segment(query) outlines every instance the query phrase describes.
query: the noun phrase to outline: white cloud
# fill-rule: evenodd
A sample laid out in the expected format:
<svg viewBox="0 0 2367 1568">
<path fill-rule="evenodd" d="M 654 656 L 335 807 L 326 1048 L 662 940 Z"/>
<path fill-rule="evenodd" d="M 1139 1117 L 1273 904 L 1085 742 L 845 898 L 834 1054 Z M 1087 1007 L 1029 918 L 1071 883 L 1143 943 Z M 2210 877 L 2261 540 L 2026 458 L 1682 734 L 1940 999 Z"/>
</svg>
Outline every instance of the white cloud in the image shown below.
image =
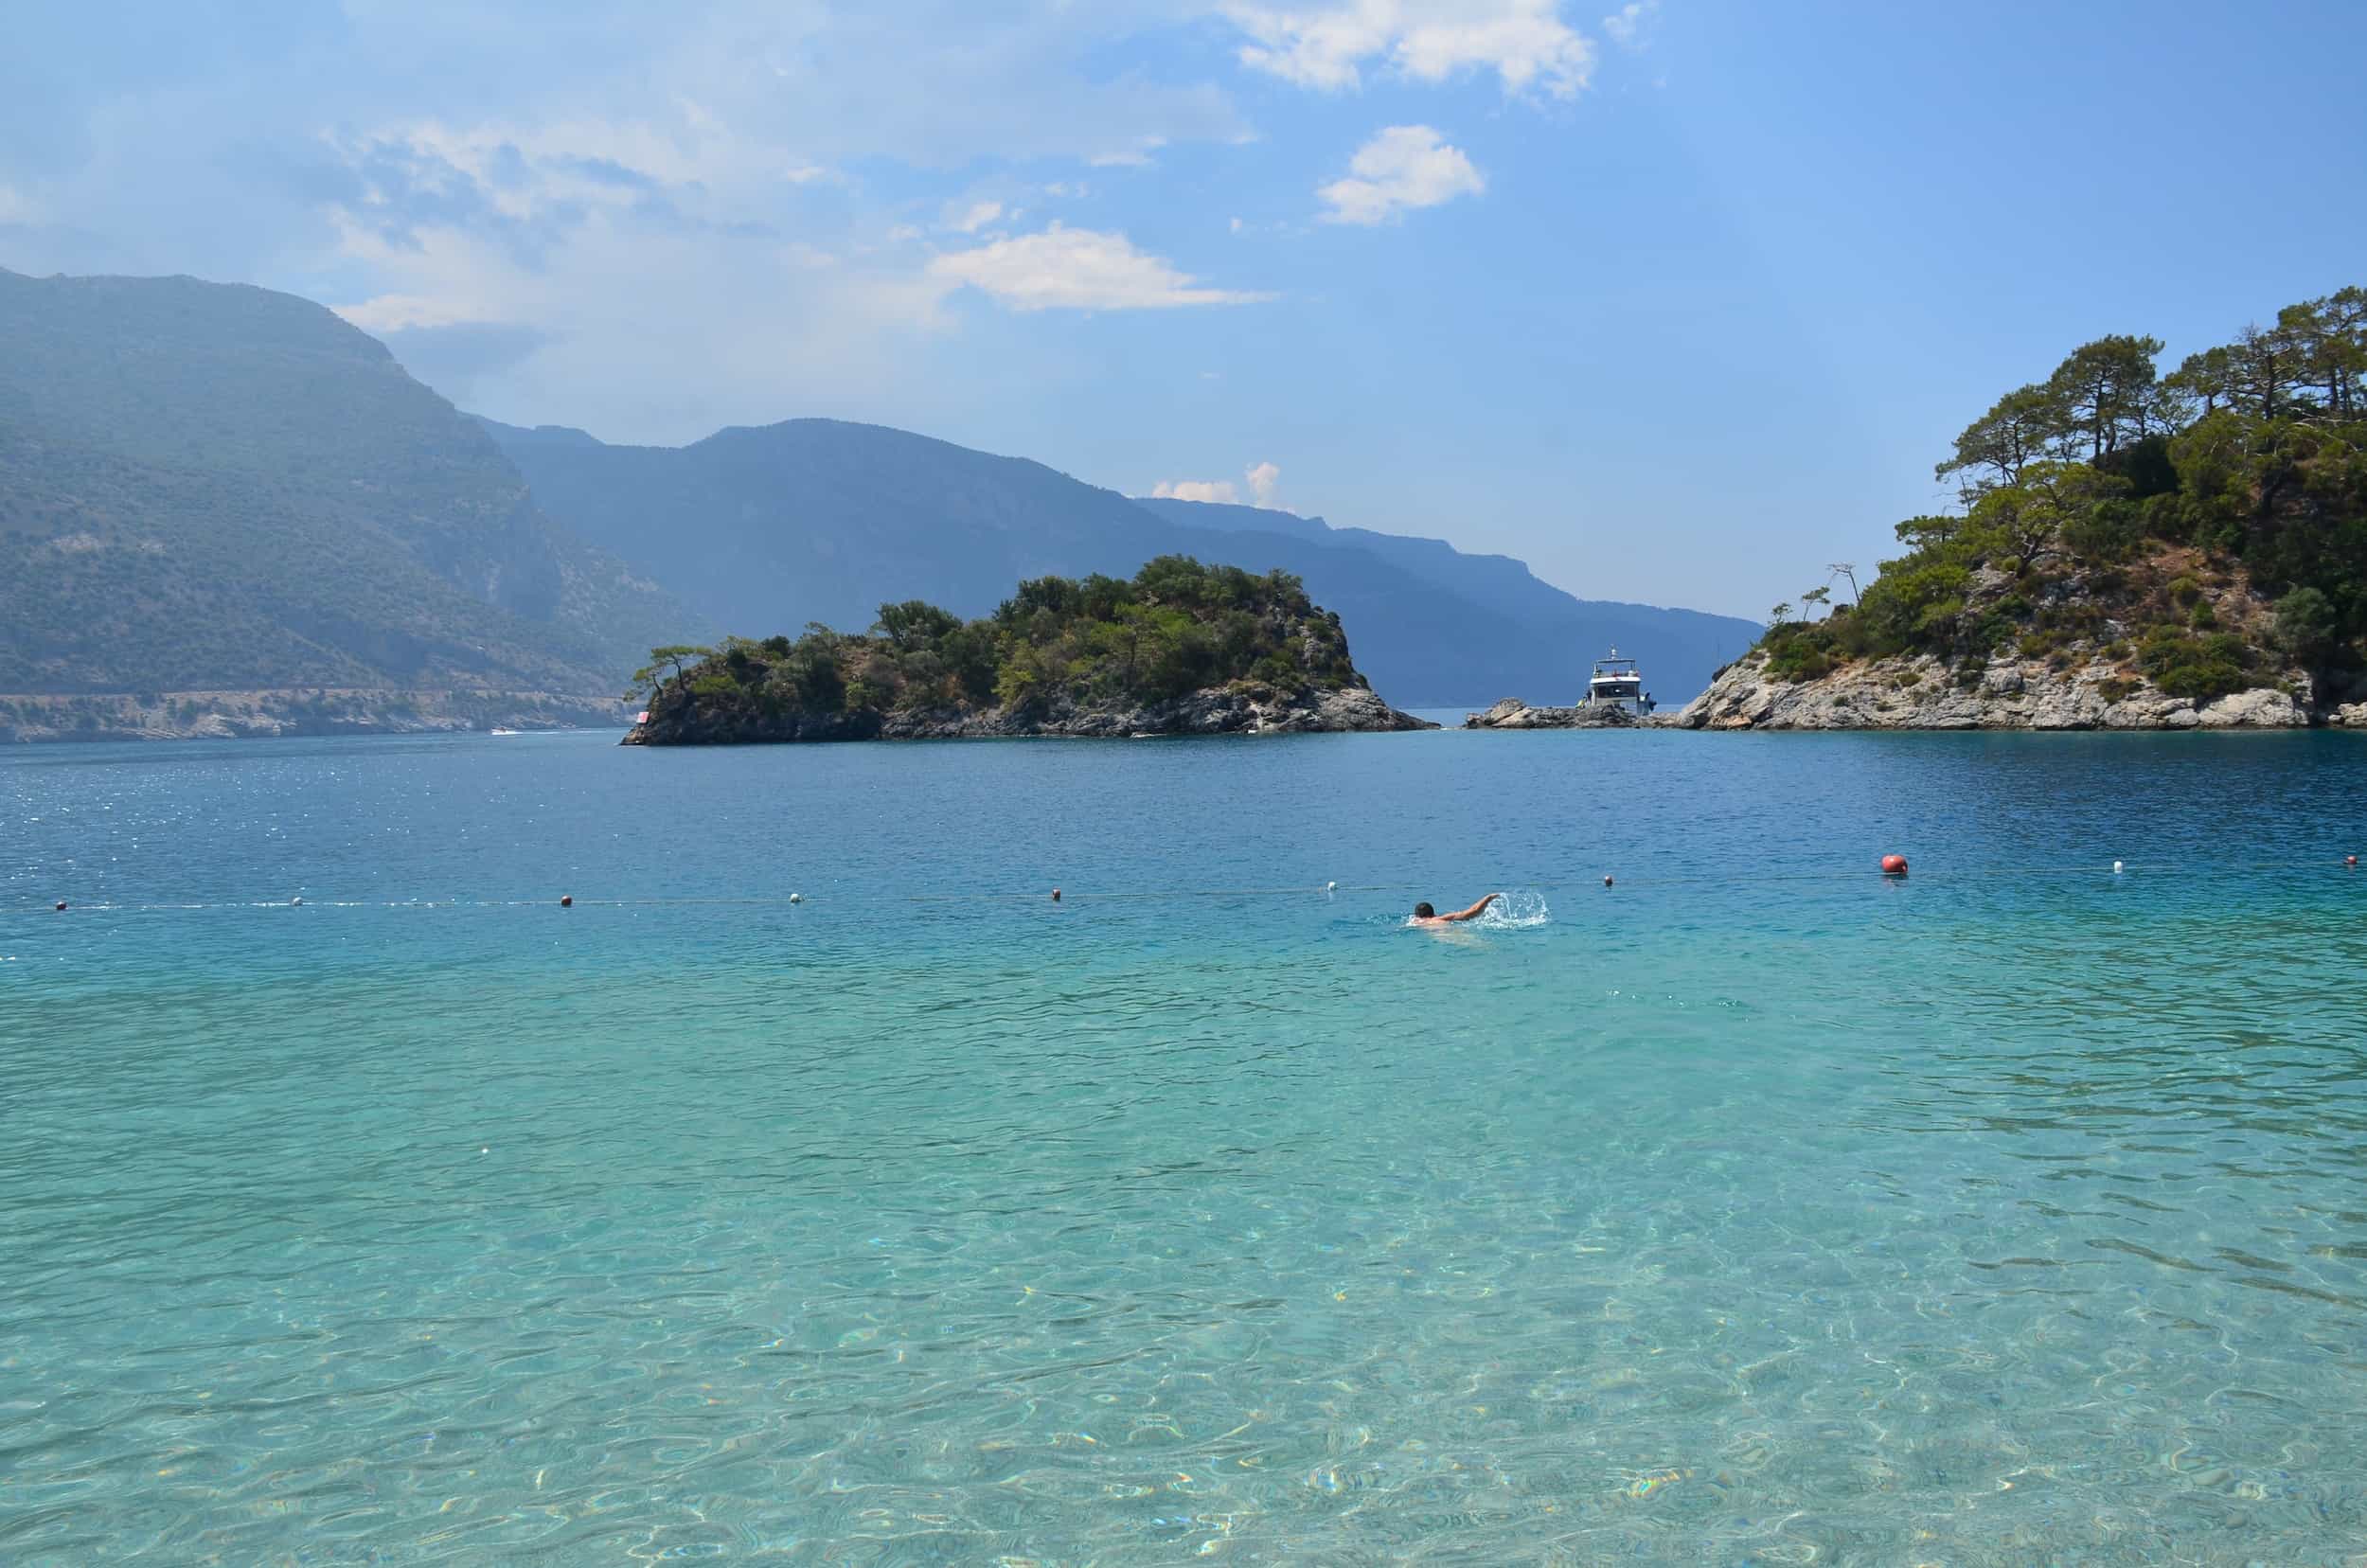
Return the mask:
<svg viewBox="0 0 2367 1568">
<path fill-rule="evenodd" d="M 1269 460 L 1253 465 L 1248 470 L 1246 475 L 1255 505 L 1261 508 L 1272 508 L 1280 472 L 1277 465 Z"/>
<path fill-rule="evenodd" d="M 1241 490 L 1233 481 L 1163 480 L 1155 484 L 1151 492 L 1152 498 L 1170 498 L 1207 503 L 1240 504 Z M 1263 508 L 1273 508 L 1280 470 L 1273 462 L 1266 461 L 1252 465 L 1245 472 L 1251 505 Z"/>
<path fill-rule="evenodd" d="M 8 185 L 0 185 L 0 223 L 21 223 L 29 224 L 39 220 L 39 213 L 30 200 Z"/>
<path fill-rule="evenodd" d="M 1461 195 L 1484 192 L 1486 181 L 1462 151 L 1445 143 L 1433 128 L 1416 125 L 1386 128 L 1362 146 L 1351 159 L 1349 176 L 1319 187 L 1317 194 L 1329 210 L 1322 215 L 1326 222 L 1375 225 L 1411 209 L 1434 206 Z"/>
<path fill-rule="evenodd" d="M 1207 503 L 1237 504 L 1239 494 L 1231 481 L 1169 481 L 1162 480 L 1153 487 L 1153 498 L 1170 498 Z"/>
<path fill-rule="evenodd" d="M 1229 232 L 1237 235 L 1243 231 L 1243 220 L 1236 216 L 1229 219 Z"/>
<path fill-rule="evenodd" d="M 884 271 L 816 263 L 822 254 L 799 241 L 593 222 L 571 233 L 564 272 L 555 272 L 487 233 L 458 226 L 420 225 L 393 240 L 365 223 L 347 227 L 342 255 L 379 283 L 378 289 L 338 312 L 406 357 L 412 334 L 512 327 L 522 329 L 520 353 L 462 382 L 435 381 L 437 390 L 495 418 L 569 423 L 634 440 L 690 441 L 726 424 L 769 422 L 803 402 L 841 411 L 892 412 L 914 397 L 913 366 L 927 363 L 952 323 L 941 309 L 945 289 L 915 267 Z M 682 376 L 685 345 L 696 345 L 697 379 Z"/>
<path fill-rule="evenodd" d="M 1593 45 L 1559 17 L 1561 0 L 1335 0 L 1328 5 L 1276 7 L 1227 0 L 1222 12 L 1252 40 L 1237 50 L 1243 63 L 1305 86 L 1334 91 L 1359 86 L 1366 64 L 1380 60 L 1413 80 L 1435 83 L 1473 71 L 1495 71 L 1508 94 L 1539 89 L 1556 98 L 1571 98 L 1589 84 L 1593 62 Z"/>
<path fill-rule="evenodd" d="M 380 334 L 413 329 L 430 329 L 482 322 L 491 319 L 473 302 L 451 298 L 401 294 L 383 294 L 359 303 L 330 306 L 334 312 L 364 331 Z"/>
<path fill-rule="evenodd" d="M 1659 0 L 1632 0 L 1619 10 L 1603 18 L 1602 25 L 1605 34 L 1624 48 L 1640 48 L 1644 46 L 1644 35 L 1659 6 Z"/>
<path fill-rule="evenodd" d="M 930 263 L 929 277 L 948 288 L 973 286 L 1012 310 L 1067 309 L 1097 311 L 1251 303 L 1273 297 L 1269 294 L 1208 288 L 1164 258 L 1138 251 L 1123 234 L 1065 227 L 1056 223 L 1041 233 L 999 240 L 975 249 L 940 255 Z"/>
<path fill-rule="evenodd" d="M 958 204 L 949 205 L 944 222 L 946 227 L 966 234 L 972 234 L 1005 215 L 1001 202 L 991 201 L 977 201 L 963 206 Z"/>
</svg>

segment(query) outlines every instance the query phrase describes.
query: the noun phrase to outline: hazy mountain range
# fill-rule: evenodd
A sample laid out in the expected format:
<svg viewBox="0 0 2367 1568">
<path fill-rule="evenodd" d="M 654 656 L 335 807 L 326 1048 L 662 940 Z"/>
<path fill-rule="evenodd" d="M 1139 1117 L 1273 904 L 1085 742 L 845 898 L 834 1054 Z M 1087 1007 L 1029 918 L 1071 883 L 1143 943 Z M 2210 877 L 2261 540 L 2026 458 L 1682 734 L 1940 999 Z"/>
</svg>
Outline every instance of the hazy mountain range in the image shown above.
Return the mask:
<svg viewBox="0 0 2367 1568">
<path fill-rule="evenodd" d="M 0 676 L 3 693 L 359 686 L 495 686 L 614 694 L 636 650 L 700 625 L 676 599 L 551 521 L 483 430 L 404 372 L 382 345 L 321 307 L 283 294 L 185 279 L 31 278 L 0 270 Z"/>
<path fill-rule="evenodd" d="M 1299 573 L 1317 602 L 1340 613 L 1358 666 L 1398 705 L 1476 704 L 1505 695 L 1566 702 L 1610 643 L 1642 658 L 1663 701 L 1687 698 L 1758 633 L 1751 622 L 1690 612 L 1581 600 L 1539 580 L 1519 561 L 1260 508 L 1125 497 L 1024 459 L 994 456 L 895 430 L 815 419 L 724 431 L 684 448 L 616 447 L 566 428 L 524 429 L 469 418 L 406 374 L 383 346 L 319 306 L 270 291 L 179 278 L 29 278 L 0 270 L 0 680 L 9 693 L 297 687 L 511 687 L 609 696 L 651 643 L 869 624 L 881 601 L 924 597 L 965 615 L 987 613 L 1023 577 L 1133 570 L 1163 552 Z"/>
<path fill-rule="evenodd" d="M 1593 660 L 1613 643 L 1646 659 L 1656 693 L 1687 698 L 1757 635 L 1755 624 L 1694 612 L 1577 600 L 1505 557 L 1464 555 L 1442 542 L 1385 535 L 1258 508 L 1122 496 L 1025 459 L 993 456 L 902 431 L 824 419 L 798 419 L 760 428 L 732 428 L 683 448 L 610 446 L 576 429 L 486 424 L 544 508 L 589 542 L 662 582 L 705 617 L 752 635 L 797 630 L 810 620 L 853 630 L 868 624 L 881 602 L 918 597 L 968 616 L 988 614 L 1021 579 L 1053 573 L 1130 575 L 1147 558 L 1170 552 L 1302 576 L 1316 602 L 1341 614 L 1357 664 L 1390 702 L 1422 707 L 1486 702 L 1485 692 L 1568 701 L 1581 692 Z"/>
</svg>

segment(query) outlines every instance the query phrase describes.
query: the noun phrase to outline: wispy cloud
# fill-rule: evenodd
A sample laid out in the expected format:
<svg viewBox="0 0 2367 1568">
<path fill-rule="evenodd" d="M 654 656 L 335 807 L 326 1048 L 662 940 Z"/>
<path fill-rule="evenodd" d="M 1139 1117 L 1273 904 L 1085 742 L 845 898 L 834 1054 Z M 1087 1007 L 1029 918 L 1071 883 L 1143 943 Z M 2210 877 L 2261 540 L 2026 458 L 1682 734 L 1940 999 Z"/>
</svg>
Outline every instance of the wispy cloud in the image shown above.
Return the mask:
<svg viewBox="0 0 2367 1568">
<path fill-rule="evenodd" d="M 1327 209 L 1322 216 L 1326 222 L 1368 225 L 1388 222 L 1408 210 L 1437 205 L 1460 196 L 1484 192 L 1486 180 L 1461 150 L 1444 142 L 1439 133 L 1427 125 L 1387 127 L 1361 148 L 1351 160 L 1348 176 L 1319 187 L 1317 194 Z"/>
<path fill-rule="evenodd" d="M 1619 10 L 1603 18 L 1602 27 L 1606 35 L 1624 48 L 1639 49 L 1645 46 L 1649 27 L 1658 9 L 1660 0 L 1632 0 Z"/>
<path fill-rule="evenodd" d="M 570 232 L 595 221 L 652 231 L 756 237 L 772 235 L 772 225 L 749 215 L 774 204 L 766 199 L 825 176 L 805 165 L 774 166 L 721 128 L 693 118 L 678 125 L 580 119 L 528 125 L 491 122 L 460 128 L 435 119 L 392 124 L 359 134 L 322 136 L 321 142 L 343 166 L 345 182 L 327 209 L 340 230 L 367 229 L 397 244 L 410 244 L 426 229 L 463 230 L 497 240 L 520 258 L 537 265 Z"/>
<path fill-rule="evenodd" d="M 1166 138 L 1158 136 L 1145 136 L 1136 139 L 1130 145 L 1095 152 L 1087 160 L 1094 168 L 1148 168 L 1153 164 L 1152 154 L 1166 145 Z"/>
<path fill-rule="evenodd" d="M 1007 308 L 1023 312 L 1054 309 L 1113 311 L 1255 303 L 1273 297 L 1271 294 L 1209 287 L 1165 259 L 1140 251 L 1121 233 L 1068 228 L 1056 223 L 1040 233 L 999 240 L 975 249 L 940 255 L 929 264 L 929 276 L 950 288 L 975 287 Z"/>
<path fill-rule="evenodd" d="M 1302 85 L 1333 92 L 1360 86 L 1365 70 L 1379 62 L 1414 80 L 1435 83 L 1471 72 L 1493 71 L 1512 95 L 1537 90 L 1558 98 L 1573 98 L 1589 84 L 1593 62 L 1593 45 L 1560 18 L 1560 0 L 1339 0 L 1323 5 L 1270 6 L 1227 0 L 1222 13 L 1250 39 L 1237 51 L 1242 63 Z"/>
<path fill-rule="evenodd" d="M 943 223 L 945 227 L 965 234 L 974 234 L 1004 216 L 1005 209 L 1001 202 L 986 200 L 949 205 Z"/>
</svg>

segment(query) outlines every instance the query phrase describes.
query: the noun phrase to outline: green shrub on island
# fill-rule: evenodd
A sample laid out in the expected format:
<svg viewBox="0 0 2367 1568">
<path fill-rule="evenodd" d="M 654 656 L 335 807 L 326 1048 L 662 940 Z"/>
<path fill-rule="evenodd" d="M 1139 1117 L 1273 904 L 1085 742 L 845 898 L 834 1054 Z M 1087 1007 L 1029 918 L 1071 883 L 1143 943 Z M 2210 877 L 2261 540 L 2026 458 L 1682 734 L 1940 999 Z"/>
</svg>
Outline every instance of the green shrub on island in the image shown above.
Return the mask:
<svg viewBox="0 0 2367 1568">
<path fill-rule="evenodd" d="M 2168 695 L 2208 701 L 2266 683 L 2253 678 L 2259 654 L 2240 637 L 2223 631 L 2197 636 L 2166 623 L 2151 628 L 2138 652 L 2138 664 L 2158 688 Z"/>
<path fill-rule="evenodd" d="M 814 624 L 800 637 L 729 638 L 714 649 L 677 646 L 656 649 L 628 697 L 648 692 L 651 712 L 694 704 L 703 716 L 749 711 L 827 718 L 920 712 L 1031 711 L 1058 703 L 1153 704 L 1210 687 L 1242 684 L 1281 692 L 1361 687 L 1338 615 L 1312 605 L 1298 577 L 1279 571 L 1260 575 L 1176 555 L 1152 560 L 1130 581 L 1097 574 L 1079 579 L 1047 577 L 1025 580 L 990 616 L 970 621 L 919 600 L 884 605 L 867 634 L 845 633 Z"/>
<path fill-rule="evenodd" d="M 2097 652 L 2115 663 L 2130 658 L 2163 692 L 2203 700 L 2276 683 L 2289 664 L 2322 676 L 2360 669 L 2367 617 L 2367 290 L 2354 287 L 2282 311 L 2271 328 L 2247 328 L 2235 343 L 2192 355 L 2166 376 L 2155 365 L 2163 345 L 2152 337 L 2109 336 L 2077 347 L 2046 381 L 2011 391 L 1960 435 L 1935 474 L 1959 486 L 1960 511 L 1908 519 L 1894 530 L 1909 548 L 1848 603 L 1812 619 L 1831 585 L 1803 595 L 1804 615 L 1780 605 L 1759 644 L 1768 677 L 1806 682 L 1852 660 L 1926 653 L 1959 666 L 1959 685 L 1977 685 L 1980 665 L 2001 647 L 2068 665 Z M 2134 684 L 2116 674 L 2104 684 L 2126 694 Z"/>
</svg>

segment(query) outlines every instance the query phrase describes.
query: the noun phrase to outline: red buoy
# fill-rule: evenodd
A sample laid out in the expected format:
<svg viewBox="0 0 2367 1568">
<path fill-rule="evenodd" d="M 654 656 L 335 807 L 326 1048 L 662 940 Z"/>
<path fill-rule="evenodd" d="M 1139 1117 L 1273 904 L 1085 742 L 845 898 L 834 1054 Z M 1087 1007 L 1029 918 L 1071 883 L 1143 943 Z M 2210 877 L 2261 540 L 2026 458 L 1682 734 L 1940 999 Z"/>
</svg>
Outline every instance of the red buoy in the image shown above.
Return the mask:
<svg viewBox="0 0 2367 1568">
<path fill-rule="evenodd" d="M 2358 864 L 2358 856 L 2354 853 L 2346 856 L 2346 866 L 2356 868 Z"/>
<path fill-rule="evenodd" d="M 567 908 L 572 907 L 572 897 L 567 895 L 562 895 L 560 903 L 562 908 Z"/>
<path fill-rule="evenodd" d="M 1060 901 L 1062 896 L 1060 888 L 1056 888 L 1052 890 L 1051 897 L 1052 901 Z"/>
<path fill-rule="evenodd" d="M 1893 853 L 1883 856 L 1880 863 L 1882 873 L 1887 876 L 1905 876 L 1909 871 L 1909 863 L 1904 856 Z"/>
</svg>

